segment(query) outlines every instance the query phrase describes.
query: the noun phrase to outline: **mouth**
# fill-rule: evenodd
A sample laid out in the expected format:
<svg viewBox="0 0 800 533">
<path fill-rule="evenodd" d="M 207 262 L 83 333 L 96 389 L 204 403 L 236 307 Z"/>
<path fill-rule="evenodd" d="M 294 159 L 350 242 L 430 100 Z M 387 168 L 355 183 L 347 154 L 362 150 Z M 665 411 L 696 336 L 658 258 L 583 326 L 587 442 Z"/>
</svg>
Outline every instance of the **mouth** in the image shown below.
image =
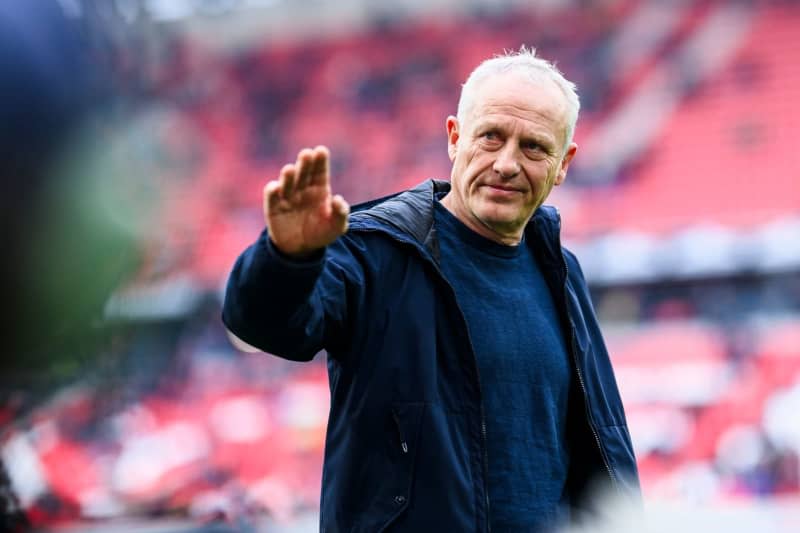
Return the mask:
<svg viewBox="0 0 800 533">
<path fill-rule="evenodd" d="M 520 189 L 513 187 L 501 184 L 484 184 L 483 187 L 489 189 L 493 193 L 502 194 L 506 194 L 523 193 Z"/>
</svg>

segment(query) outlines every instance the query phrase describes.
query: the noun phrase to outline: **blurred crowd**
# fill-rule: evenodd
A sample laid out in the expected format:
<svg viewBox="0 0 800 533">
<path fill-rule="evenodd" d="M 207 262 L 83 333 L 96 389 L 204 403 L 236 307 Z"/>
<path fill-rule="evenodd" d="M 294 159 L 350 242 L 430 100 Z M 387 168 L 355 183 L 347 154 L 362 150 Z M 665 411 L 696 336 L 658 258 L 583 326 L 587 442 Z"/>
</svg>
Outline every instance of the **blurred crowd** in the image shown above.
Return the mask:
<svg viewBox="0 0 800 533">
<path fill-rule="evenodd" d="M 216 51 L 148 18 L 146 9 L 120 15 L 117 2 L 60 2 L 84 7 L 63 20 L 84 27 L 88 64 L 71 69 L 72 79 L 86 82 L 80 104 L 103 109 L 91 118 L 63 116 L 63 130 L 46 130 L 48 113 L 0 122 L 1 148 L 29 142 L 11 126 L 30 120 L 37 151 L 3 174 L 3 214 L 29 244 L 18 249 L 42 264 L 36 294 L 55 303 L 33 311 L 32 334 L 4 362 L 0 400 L 0 454 L 18 503 L 33 524 L 44 525 L 136 515 L 238 520 L 265 514 L 285 523 L 317 509 L 329 392 L 322 354 L 306 366 L 233 350 L 219 320 L 219 291 L 236 256 L 262 229 L 261 188 L 302 145 L 326 144 L 332 151 L 334 188 L 352 203 L 401 190 L 428 177 L 447 178 L 444 118 L 454 111 L 460 82 L 475 63 L 497 51 L 532 43 L 578 84 L 583 105 L 576 139 L 589 161 L 577 166 L 554 201 L 563 209 L 567 238 L 582 239 L 634 228 L 659 234 L 718 216 L 718 221 L 736 229 L 798 214 L 800 203 L 791 125 L 799 110 L 800 72 L 793 68 L 799 49 L 800 6 L 794 1 L 702 2 L 619 1 L 581 3 L 547 11 L 474 12 L 445 20 L 381 21 L 361 31 L 297 42 L 265 41 L 242 49 Z M 627 409 L 646 495 L 701 503 L 800 496 L 800 281 L 797 264 L 781 263 L 782 271 L 728 271 L 691 280 L 663 270 L 647 280 L 619 277 L 592 288 Z M 688 145 L 701 145 L 717 171 L 689 184 L 684 155 Z M 629 113 L 643 90 L 665 76 L 671 81 L 658 86 L 662 100 L 646 117 Z M 47 102 L 74 110 L 73 93 L 30 93 L 32 108 Z M 747 109 L 748 93 L 777 105 L 768 121 Z M 52 58 L 68 52 L 59 33 L 43 32 Z M 66 74 L 44 70 L 55 77 L 31 78 L 51 91 L 65 86 Z M 23 215 L 39 189 L 48 192 L 36 211 L 46 226 Z M 760 163 L 767 179 L 757 191 L 747 184 Z M 26 27 L 7 6 L 0 16 L 16 30 Z M 85 325 L 65 342 L 65 316 Z M 711 35 L 730 48 L 702 46 L 702 36 Z M 720 132 L 710 131 L 705 112 L 721 119 Z M 17 258 L 17 236 L 1 242 Z M 42 154 L 55 144 L 59 155 L 43 163 Z M 618 138 L 609 123 L 637 135 Z M 594 164 L 609 159 L 615 163 L 594 173 Z M 660 123 L 664 131 L 646 131 L 645 123 Z M 50 382 L 38 374 L 50 361 Z M 6 280 L 31 281 L 15 271 Z"/>
<path fill-rule="evenodd" d="M 16 429 L 6 436 L 1 451 L 21 502 L 35 523 L 43 524 L 136 515 L 152 517 L 179 514 L 201 520 L 246 520 L 265 514 L 282 523 L 315 511 L 318 501 L 329 397 L 324 355 L 303 366 L 260 354 L 236 353 L 210 307 L 176 329 L 175 325 L 152 325 L 149 332 L 126 330 L 115 335 L 136 338 L 117 359 L 122 369 L 75 383 L 17 422 Z M 792 289 L 780 303 L 785 309 L 757 309 L 750 298 L 735 304 L 736 322 L 724 323 L 702 308 L 708 293 L 702 285 L 687 287 L 697 295 L 664 297 L 651 288 L 595 294 L 627 411 L 646 498 L 707 504 L 800 495 L 800 434 L 796 416 L 800 403 L 800 280 L 795 276 L 785 284 Z M 620 321 L 613 314 L 634 302 L 650 317 L 643 323 Z M 736 287 L 717 288 L 716 297 L 736 298 Z M 6 422 L 14 418 L 14 405 L 9 403 L 0 412 Z"/>
</svg>

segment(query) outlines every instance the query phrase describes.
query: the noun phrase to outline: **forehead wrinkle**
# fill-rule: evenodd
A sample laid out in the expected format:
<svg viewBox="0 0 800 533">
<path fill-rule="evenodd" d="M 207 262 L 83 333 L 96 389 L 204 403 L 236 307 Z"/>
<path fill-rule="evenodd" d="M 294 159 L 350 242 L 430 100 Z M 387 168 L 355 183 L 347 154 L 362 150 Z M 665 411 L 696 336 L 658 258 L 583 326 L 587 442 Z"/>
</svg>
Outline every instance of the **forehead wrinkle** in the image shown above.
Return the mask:
<svg viewBox="0 0 800 533">
<path fill-rule="evenodd" d="M 468 112 L 469 121 L 473 122 L 480 119 L 482 115 L 490 114 L 496 108 L 496 114 L 507 114 L 528 121 L 527 115 L 533 114 L 551 123 L 549 127 L 565 142 L 568 130 L 568 103 L 562 90 L 554 81 L 546 78 L 532 78 L 521 73 L 507 72 L 497 78 L 488 78 L 480 82 L 476 88 Z M 501 82 L 514 79 L 527 89 L 507 92 L 508 85 L 500 85 L 500 95 L 498 96 L 488 90 L 487 86 Z M 559 96 L 555 98 L 544 98 L 547 103 L 544 109 L 539 105 L 530 105 L 528 100 L 534 92 L 545 92 Z"/>
</svg>

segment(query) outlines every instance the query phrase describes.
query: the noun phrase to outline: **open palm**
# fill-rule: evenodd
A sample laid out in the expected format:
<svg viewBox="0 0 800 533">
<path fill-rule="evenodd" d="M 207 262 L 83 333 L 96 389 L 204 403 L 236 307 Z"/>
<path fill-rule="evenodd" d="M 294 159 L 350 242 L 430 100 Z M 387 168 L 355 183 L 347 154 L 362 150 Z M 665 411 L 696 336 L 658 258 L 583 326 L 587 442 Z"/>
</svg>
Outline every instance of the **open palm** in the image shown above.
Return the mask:
<svg viewBox="0 0 800 533">
<path fill-rule="evenodd" d="M 327 148 L 320 146 L 313 149 L 304 149 L 299 152 L 296 163 L 283 166 L 278 180 L 270 181 L 264 188 L 263 203 L 264 215 L 271 240 L 280 251 L 291 256 L 301 257 L 327 246 L 346 231 L 349 206 L 341 196 L 332 196 L 330 187 L 329 152 Z"/>
</svg>

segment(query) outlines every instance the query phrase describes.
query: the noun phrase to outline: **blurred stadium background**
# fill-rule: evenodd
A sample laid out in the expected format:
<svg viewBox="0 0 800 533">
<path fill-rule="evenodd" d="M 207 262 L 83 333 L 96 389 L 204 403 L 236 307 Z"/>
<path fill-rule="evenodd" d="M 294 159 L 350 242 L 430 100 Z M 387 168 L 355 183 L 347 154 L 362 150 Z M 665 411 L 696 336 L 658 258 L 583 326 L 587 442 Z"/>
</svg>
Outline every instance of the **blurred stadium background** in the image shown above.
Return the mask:
<svg viewBox="0 0 800 533">
<path fill-rule="evenodd" d="M 107 72 L 115 103 L 112 119 L 85 137 L 71 156 L 76 173 L 102 177 L 79 182 L 82 193 L 104 208 L 99 224 L 113 219 L 134 240 L 136 266 L 104 303 L 102 319 L 93 321 L 93 357 L 72 359 L 68 344 L 48 354 L 49 375 L 32 386 L 25 353 L 9 354 L 24 363 L 2 379 L 0 453 L 19 505 L 37 528 L 74 531 L 315 531 L 328 396 L 324 355 L 305 365 L 235 351 L 219 321 L 222 288 L 233 260 L 262 230 L 261 188 L 301 147 L 325 144 L 332 149 L 334 188 L 352 203 L 401 190 L 428 177 L 448 178 L 444 118 L 455 111 L 460 84 L 479 61 L 505 49 L 533 45 L 578 84 L 583 106 L 576 135 L 580 149 L 567 181 L 549 200 L 562 210 L 566 243 L 581 259 L 608 342 L 628 414 L 647 505 L 676 504 L 692 510 L 800 508 L 800 88 L 800 2 L 788 0 L 549 0 L 545 1 L 365 0 L 60 0 L 60 8 L 90 39 L 94 68 Z M 798 512 L 772 523 L 764 531 L 800 531 Z M 69 302 L 56 305 L 69 315 Z"/>
</svg>

